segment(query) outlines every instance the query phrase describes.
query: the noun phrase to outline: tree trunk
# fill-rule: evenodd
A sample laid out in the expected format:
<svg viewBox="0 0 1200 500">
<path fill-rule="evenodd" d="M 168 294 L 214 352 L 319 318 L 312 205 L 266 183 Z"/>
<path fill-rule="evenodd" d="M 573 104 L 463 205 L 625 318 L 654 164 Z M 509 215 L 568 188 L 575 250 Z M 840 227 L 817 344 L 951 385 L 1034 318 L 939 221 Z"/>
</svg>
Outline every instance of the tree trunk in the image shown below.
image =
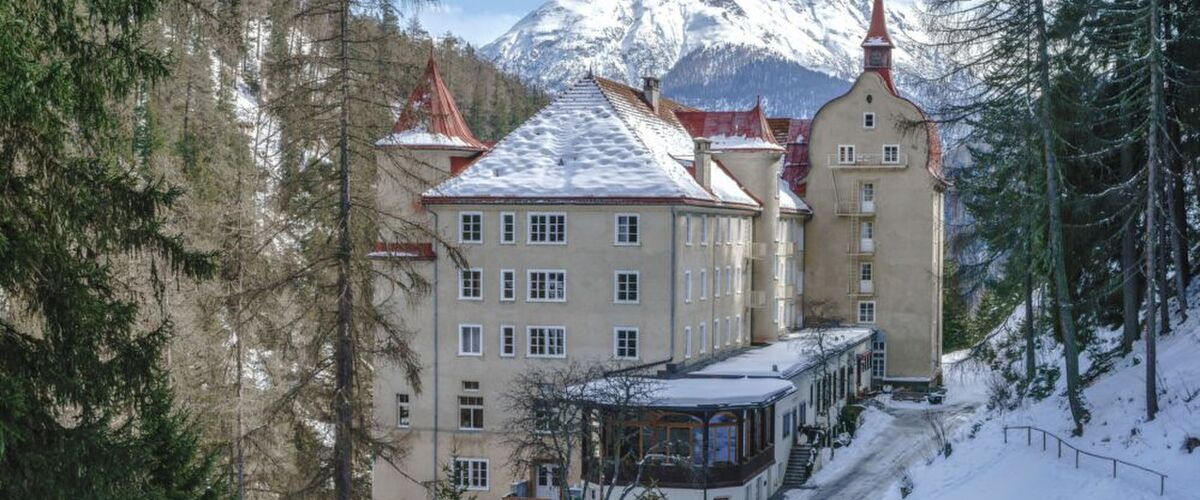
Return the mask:
<svg viewBox="0 0 1200 500">
<path fill-rule="evenodd" d="M 1167 277 L 1167 265 L 1170 248 L 1168 244 L 1169 239 L 1166 233 L 1170 230 L 1166 215 L 1161 206 L 1162 192 L 1158 192 L 1157 199 L 1160 205 L 1158 209 L 1161 213 L 1157 214 L 1159 226 L 1156 230 L 1157 238 L 1157 251 L 1159 255 L 1157 261 L 1157 286 L 1158 292 L 1159 334 L 1166 335 L 1171 332 L 1171 324 L 1169 310 L 1169 291 L 1170 283 Z M 1161 176 L 1162 171 L 1160 162 L 1159 169 L 1160 178 L 1159 187 L 1164 181 Z"/>
<path fill-rule="evenodd" d="M 1034 272 L 1033 253 L 1033 225 L 1032 214 L 1026 216 L 1025 246 L 1026 271 L 1024 283 L 1024 297 L 1026 318 L 1025 325 L 1025 360 L 1026 382 L 1031 385 L 1036 376 L 1035 330 L 1034 325 L 1036 315 L 1033 309 L 1033 276 Z M 1026 162 L 1025 174 L 1027 191 L 1032 195 L 1032 189 L 1027 189 L 1032 186 L 1032 162 Z"/>
<path fill-rule="evenodd" d="M 1157 277 L 1157 264 L 1156 259 L 1157 249 L 1156 224 L 1158 173 L 1160 157 L 1158 149 L 1158 129 L 1161 106 L 1161 70 L 1159 54 L 1158 25 L 1158 0 L 1149 0 L 1149 35 L 1151 42 L 1151 58 L 1150 65 L 1151 75 L 1150 110 L 1151 116 L 1147 139 L 1148 177 L 1146 219 L 1147 301 L 1146 319 L 1147 323 L 1146 340 L 1146 402 L 1147 420 L 1153 420 L 1158 412 L 1156 378 L 1156 330 L 1154 324 Z"/>
<path fill-rule="evenodd" d="M 1126 354 L 1130 352 L 1139 332 L 1138 317 L 1138 310 L 1140 306 L 1138 294 L 1138 276 L 1139 270 L 1135 236 L 1136 225 L 1134 217 L 1129 217 L 1125 222 L 1122 229 L 1121 244 L 1122 295 L 1123 307 L 1123 332 L 1121 344 L 1121 352 Z M 1127 143 L 1121 147 L 1120 160 L 1122 175 L 1126 178 L 1131 178 L 1134 173 L 1132 145 Z M 1127 124 L 1128 120 L 1123 118 L 1122 122 Z M 1123 117 L 1128 115 L 1122 112 Z M 1122 127 L 1126 130 L 1130 127 Z"/>
<path fill-rule="evenodd" d="M 1036 33 L 1038 46 L 1038 77 L 1041 90 L 1039 101 L 1040 126 L 1046 173 L 1046 195 L 1050 214 L 1049 227 L 1050 251 L 1052 259 L 1052 271 L 1059 307 L 1067 380 L 1067 392 L 1074 426 L 1073 435 L 1081 435 L 1086 416 L 1080 393 L 1080 383 L 1075 328 L 1071 307 L 1070 290 L 1067 280 L 1063 237 L 1061 203 L 1058 185 L 1058 166 L 1054 146 L 1054 136 L 1050 102 L 1052 91 L 1045 6 L 1044 0 L 1034 0 Z"/>
<path fill-rule="evenodd" d="M 353 386 L 354 370 L 351 272 L 351 209 L 349 169 L 349 111 L 350 101 L 349 90 L 350 80 L 349 69 L 348 36 L 349 0 L 342 0 L 339 5 L 339 69 L 340 105 L 338 154 L 339 158 L 339 204 L 337 224 L 339 246 L 337 256 L 337 289 L 338 293 L 334 355 L 335 382 L 334 399 L 335 434 L 334 455 L 334 481 L 335 497 L 339 500 L 351 500 L 353 485 Z"/>
</svg>

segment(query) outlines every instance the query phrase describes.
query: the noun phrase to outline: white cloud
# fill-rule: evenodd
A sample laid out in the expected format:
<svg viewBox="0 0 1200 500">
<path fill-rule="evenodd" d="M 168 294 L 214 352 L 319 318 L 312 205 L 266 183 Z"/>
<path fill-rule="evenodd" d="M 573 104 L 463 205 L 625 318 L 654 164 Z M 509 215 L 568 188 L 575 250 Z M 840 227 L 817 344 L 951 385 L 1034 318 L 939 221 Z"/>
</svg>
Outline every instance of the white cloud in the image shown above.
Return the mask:
<svg viewBox="0 0 1200 500">
<path fill-rule="evenodd" d="M 468 10 L 457 4 L 447 2 L 420 9 L 417 14 L 423 28 L 433 36 L 440 37 L 448 31 L 476 46 L 482 46 L 496 39 L 522 18 L 514 13 L 472 9 Z"/>
</svg>

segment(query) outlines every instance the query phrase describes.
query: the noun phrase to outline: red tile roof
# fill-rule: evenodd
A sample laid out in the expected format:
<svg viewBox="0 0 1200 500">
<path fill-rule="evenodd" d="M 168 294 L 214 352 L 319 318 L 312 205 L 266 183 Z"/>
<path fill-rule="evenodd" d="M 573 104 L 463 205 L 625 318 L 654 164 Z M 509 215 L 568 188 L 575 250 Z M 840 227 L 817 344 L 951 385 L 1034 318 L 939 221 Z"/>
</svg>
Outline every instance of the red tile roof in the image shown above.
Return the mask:
<svg viewBox="0 0 1200 500">
<path fill-rule="evenodd" d="M 470 149 L 487 150 L 487 145 L 475 137 L 464 120 L 441 76 L 434 58 L 431 53 L 424 73 L 418 84 L 413 90 L 392 131 L 395 134 L 412 130 L 459 139 Z"/>
<path fill-rule="evenodd" d="M 885 13 L 883 5 L 883 0 L 874 0 L 871 20 L 868 32 L 863 42 L 863 46 L 879 46 L 894 47 L 886 26 L 885 17 Z"/>
<path fill-rule="evenodd" d="M 411 260 L 434 260 L 436 256 L 431 243 L 380 242 L 376 242 L 374 249 L 368 256 L 372 258 Z"/>
<path fill-rule="evenodd" d="M 737 136 L 751 138 L 757 138 L 769 143 L 779 143 L 762 111 L 761 103 L 756 103 L 754 107 L 747 111 L 678 111 L 674 113 L 691 136 L 698 137 Z"/>
<path fill-rule="evenodd" d="M 812 124 L 812 119 L 776 118 L 771 118 L 767 120 L 777 141 L 786 147 L 782 177 L 794 193 L 802 196 L 806 193 L 804 180 L 808 174 L 810 165 L 808 152 L 809 148 L 808 140 Z"/>
</svg>

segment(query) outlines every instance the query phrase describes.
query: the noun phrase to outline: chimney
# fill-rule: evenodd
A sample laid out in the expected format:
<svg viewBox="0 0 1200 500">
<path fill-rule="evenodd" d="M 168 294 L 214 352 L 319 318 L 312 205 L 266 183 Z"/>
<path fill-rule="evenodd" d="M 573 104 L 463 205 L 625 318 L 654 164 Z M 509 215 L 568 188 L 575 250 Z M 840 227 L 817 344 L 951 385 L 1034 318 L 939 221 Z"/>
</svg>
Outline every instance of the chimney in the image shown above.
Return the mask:
<svg viewBox="0 0 1200 500">
<path fill-rule="evenodd" d="M 659 109 L 661 93 L 660 88 L 660 78 L 647 76 L 643 78 L 644 85 L 643 86 L 642 94 L 643 99 L 647 102 L 653 111 L 658 112 Z"/>
<path fill-rule="evenodd" d="M 701 137 L 694 138 L 694 175 L 698 183 L 707 190 L 711 190 L 711 181 L 712 173 L 710 149 L 711 149 L 711 140 Z"/>
</svg>

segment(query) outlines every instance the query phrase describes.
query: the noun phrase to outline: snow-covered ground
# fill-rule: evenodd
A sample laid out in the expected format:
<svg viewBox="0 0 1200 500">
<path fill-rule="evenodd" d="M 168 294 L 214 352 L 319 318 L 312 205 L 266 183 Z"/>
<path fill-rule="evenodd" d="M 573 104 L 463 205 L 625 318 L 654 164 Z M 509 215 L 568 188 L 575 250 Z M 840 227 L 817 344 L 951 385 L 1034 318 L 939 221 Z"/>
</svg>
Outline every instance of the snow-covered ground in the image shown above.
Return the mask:
<svg viewBox="0 0 1200 500">
<path fill-rule="evenodd" d="M 1139 341 L 1130 355 L 1114 360 L 1111 371 L 1100 376 L 1083 390 L 1091 419 L 1080 438 L 1070 438 L 1072 423 L 1064 395 L 1065 380 L 1059 379 L 1052 396 L 1008 411 L 980 409 L 953 437 L 953 455 L 918 464 L 908 472 L 915 486 L 908 500 L 965 498 L 980 499 L 1010 499 L 1014 498 L 1107 500 L 1151 498 L 1200 499 L 1200 451 L 1190 454 L 1182 448 L 1187 436 L 1200 437 L 1200 318 L 1200 308 L 1191 309 L 1191 318 L 1158 343 L 1158 379 L 1161 411 L 1155 420 L 1146 422 L 1144 344 Z M 1031 446 L 1026 444 L 1027 436 L 1021 431 L 1010 431 L 1008 445 L 1003 440 L 1004 426 L 1036 426 L 1057 435 L 1079 449 L 1129 462 L 1167 474 L 1165 495 L 1159 496 L 1159 477 L 1121 464 L 1114 479 L 1111 462 L 1082 455 L 1076 470 L 1074 453 L 1064 446 L 1062 459 L 1052 436 L 1043 452 L 1040 433 L 1033 433 Z M 963 367 L 949 371 L 948 384 L 963 397 L 986 398 L 990 371 Z M 1053 345 L 1039 351 L 1039 363 L 1061 365 L 1060 351 Z M 1106 348 L 1115 345 L 1120 332 L 1096 332 Z M 898 482 L 887 487 L 877 498 L 900 499 Z M 1003 327 L 1015 333 L 1023 315 L 1019 309 Z M 1081 371 L 1090 366 L 1094 352 L 1081 355 Z M 1193 286 L 1193 304 L 1199 295 Z"/>
<path fill-rule="evenodd" d="M 945 406 L 953 451 L 949 458 L 937 456 L 929 443 L 928 425 L 915 425 L 906 418 L 931 407 L 927 404 L 885 401 L 885 410 L 870 410 L 865 424 L 854 444 L 810 479 L 806 489 L 787 492 L 787 500 L 838 498 L 900 500 L 901 477 L 909 476 L 914 488 L 906 500 L 953 499 L 1080 499 L 1099 500 L 1154 499 L 1200 499 L 1200 449 L 1190 454 L 1184 448 L 1185 437 L 1200 437 L 1200 307 L 1194 307 L 1187 322 L 1174 326 L 1172 335 L 1160 338 L 1158 376 L 1160 412 L 1155 420 L 1146 422 L 1144 394 L 1144 343 L 1138 342 L 1130 355 L 1113 360 L 1111 369 L 1084 388 L 1084 395 L 1091 417 L 1082 437 L 1070 438 L 1072 423 L 1064 395 L 1065 381 L 1059 378 L 1052 395 L 1040 401 L 1028 401 L 1014 409 L 987 409 L 989 390 L 998 374 L 963 359 L 965 352 L 946 354 L 948 395 Z M 1004 426 L 1034 425 L 1057 435 L 1079 449 L 1135 464 L 1167 474 L 1165 495 L 1159 496 L 1159 477 L 1121 464 L 1114 479 L 1111 462 L 1082 455 L 1076 470 L 1074 453 L 1064 446 L 1061 459 L 1052 436 L 1043 452 L 1040 434 L 1034 432 L 1029 446 L 1024 431 L 1010 431 L 1007 445 L 1004 441 Z M 991 340 L 1000 343 L 1006 335 L 1019 335 L 1024 312 L 1019 307 Z M 1039 363 L 1061 367 L 1061 354 L 1054 342 L 1044 342 L 1038 353 Z M 1096 332 L 1105 350 L 1116 344 L 1120 331 Z M 1095 350 L 1081 355 L 1081 371 L 1089 369 Z M 1200 302 L 1200 283 L 1191 290 L 1192 304 Z"/>
</svg>

